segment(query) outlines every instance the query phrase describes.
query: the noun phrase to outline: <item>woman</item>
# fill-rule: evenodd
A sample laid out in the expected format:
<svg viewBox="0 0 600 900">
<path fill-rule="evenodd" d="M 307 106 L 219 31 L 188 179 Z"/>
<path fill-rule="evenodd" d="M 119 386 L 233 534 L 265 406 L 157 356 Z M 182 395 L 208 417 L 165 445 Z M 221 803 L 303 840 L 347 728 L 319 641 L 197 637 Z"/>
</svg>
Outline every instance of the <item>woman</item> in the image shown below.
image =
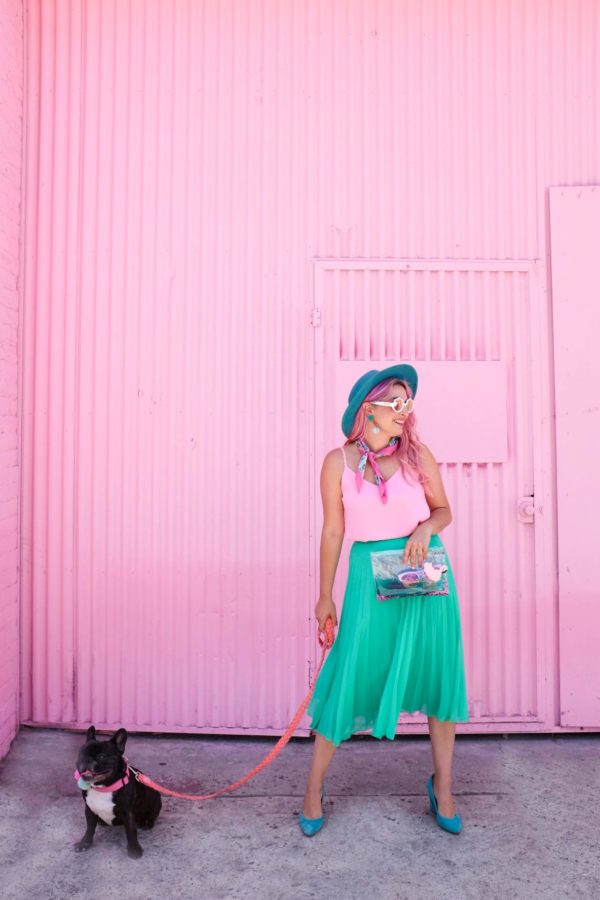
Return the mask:
<svg viewBox="0 0 600 900">
<path fill-rule="evenodd" d="M 453 574 L 448 564 L 448 593 L 444 595 L 417 595 L 378 602 L 369 557 L 373 550 L 403 549 L 403 560 L 414 567 L 423 563 L 429 547 L 444 547 L 438 534 L 453 520 L 436 460 L 416 434 L 413 407 L 419 378 L 413 366 L 402 364 L 364 374 L 353 386 L 341 424 L 347 443 L 325 455 L 321 474 L 321 491 L 324 515 L 320 552 L 320 595 L 314 611 L 322 631 L 329 616 L 338 625 L 332 590 L 344 533 L 352 542 L 345 596 L 337 637 L 321 670 L 308 711 L 317 737 L 299 825 L 306 836 L 314 835 L 323 825 L 324 777 L 338 744 L 355 732 L 371 729 L 374 737 L 393 739 L 400 711 L 427 713 L 435 772 L 426 784 L 431 810 L 438 824 L 447 831 L 459 834 L 462 823 L 451 794 L 451 773 L 456 721 L 468 721 L 460 615 Z"/>
</svg>

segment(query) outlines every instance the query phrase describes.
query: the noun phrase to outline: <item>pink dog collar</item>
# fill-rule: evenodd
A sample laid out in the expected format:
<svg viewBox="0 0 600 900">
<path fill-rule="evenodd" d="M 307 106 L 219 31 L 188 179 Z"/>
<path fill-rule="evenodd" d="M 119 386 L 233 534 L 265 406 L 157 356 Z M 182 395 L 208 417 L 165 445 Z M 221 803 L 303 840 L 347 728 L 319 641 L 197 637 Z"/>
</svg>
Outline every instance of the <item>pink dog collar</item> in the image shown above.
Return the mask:
<svg viewBox="0 0 600 900">
<path fill-rule="evenodd" d="M 85 781 L 78 770 L 76 769 L 74 773 L 74 777 L 77 782 L 79 787 L 83 790 L 87 790 L 92 789 L 101 792 L 111 792 L 119 789 L 127 784 L 130 780 L 129 773 L 129 766 L 127 766 L 125 775 L 112 784 L 108 786 L 92 784 Z"/>
</svg>

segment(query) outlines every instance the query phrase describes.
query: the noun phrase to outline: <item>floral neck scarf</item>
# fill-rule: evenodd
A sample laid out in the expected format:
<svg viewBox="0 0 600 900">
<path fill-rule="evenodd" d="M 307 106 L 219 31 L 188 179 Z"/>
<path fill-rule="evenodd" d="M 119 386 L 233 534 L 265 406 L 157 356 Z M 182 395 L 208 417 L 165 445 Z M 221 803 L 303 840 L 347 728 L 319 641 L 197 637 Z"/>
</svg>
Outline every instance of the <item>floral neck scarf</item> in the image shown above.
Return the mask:
<svg viewBox="0 0 600 900">
<path fill-rule="evenodd" d="M 387 491 L 386 484 L 376 459 L 380 457 L 391 455 L 396 449 L 398 443 L 398 439 L 394 437 L 385 448 L 377 452 L 371 450 L 364 440 L 358 439 L 355 444 L 359 449 L 361 453 L 355 480 L 358 492 L 360 492 L 364 478 L 364 474 L 367 462 L 371 464 L 374 473 L 375 483 L 378 488 L 382 503 L 387 503 Z"/>
</svg>

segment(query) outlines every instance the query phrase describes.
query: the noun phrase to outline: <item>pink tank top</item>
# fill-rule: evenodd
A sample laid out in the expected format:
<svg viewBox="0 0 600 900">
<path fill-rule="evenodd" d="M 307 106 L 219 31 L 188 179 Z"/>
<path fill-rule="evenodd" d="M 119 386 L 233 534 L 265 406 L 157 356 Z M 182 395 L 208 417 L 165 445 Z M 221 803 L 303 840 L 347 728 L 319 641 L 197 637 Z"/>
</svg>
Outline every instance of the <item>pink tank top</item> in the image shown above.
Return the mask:
<svg viewBox="0 0 600 900">
<path fill-rule="evenodd" d="M 429 518 L 430 510 L 427 503 L 423 486 L 416 480 L 407 481 L 400 467 L 386 482 L 388 497 L 386 505 L 381 501 L 378 488 L 375 484 L 364 480 L 359 493 L 355 481 L 355 472 L 348 466 L 345 451 L 342 446 L 345 465 L 341 481 L 342 496 L 345 518 L 345 535 L 351 541 L 371 541 L 405 537 L 411 534 L 419 523 Z"/>
</svg>

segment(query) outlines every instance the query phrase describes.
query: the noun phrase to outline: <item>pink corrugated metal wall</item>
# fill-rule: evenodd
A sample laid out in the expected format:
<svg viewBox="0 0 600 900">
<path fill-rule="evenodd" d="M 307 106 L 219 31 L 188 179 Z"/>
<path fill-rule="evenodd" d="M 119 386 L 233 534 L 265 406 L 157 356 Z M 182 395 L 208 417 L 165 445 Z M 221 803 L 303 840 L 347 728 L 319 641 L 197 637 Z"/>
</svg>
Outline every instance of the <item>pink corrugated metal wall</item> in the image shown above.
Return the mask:
<svg viewBox="0 0 600 900">
<path fill-rule="evenodd" d="M 137 729 L 268 733 L 280 731 L 304 695 L 316 656 L 313 619 L 319 515 L 318 472 L 323 451 L 341 438 L 337 425 L 350 375 L 375 361 L 410 358 L 431 377 L 423 385 L 423 438 L 438 452 L 456 519 L 445 535 L 459 578 L 472 723 L 462 730 L 551 730 L 559 726 L 558 611 L 552 414 L 553 385 L 546 186 L 598 182 L 598 5 L 590 0 L 542 4 L 457 2 L 135 2 L 27 3 L 27 113 L 23 433 L 23 720 L 40 723 L 122 725 Z M 444 402 L 445 429 L 440 427 L 435 383 L 454 387 Z M 424 728 L 412 716 L 399 730 Z"/>
<path fill-rule="evenodd" d="M 21 212 L 23 89 L 23 11 L 21 3 L 0 0 L 0 119 L 2 131 L 0 146 L 0 759 L 5 755 L 18 727 L 18 698 L 19 638 L 18 634 L 19 568 L 19 484 L 20 480 L 18 420 L 18 351 L 20 244 Z"/>
</svg>

